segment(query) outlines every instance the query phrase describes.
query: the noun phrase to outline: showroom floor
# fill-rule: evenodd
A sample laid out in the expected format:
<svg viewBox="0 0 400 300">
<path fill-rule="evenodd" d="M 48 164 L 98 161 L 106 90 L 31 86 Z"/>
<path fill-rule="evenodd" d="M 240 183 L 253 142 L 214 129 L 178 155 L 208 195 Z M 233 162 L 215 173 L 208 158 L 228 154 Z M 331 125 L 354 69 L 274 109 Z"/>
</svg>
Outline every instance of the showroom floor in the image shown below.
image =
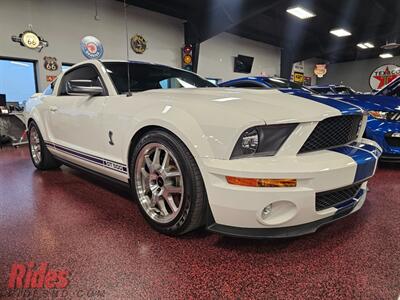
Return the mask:
<svg viewBox="0 0 400 300">
<path fill-rule="evenodd" d="M 280 299 L 330 298 L 341 299 L 397 299 L 400 293 L 400 166 L 386 166 L 378 170 L 376 176 L 370 183 L 370 194 L 364 208 L 356 214 L 322 229 L 315 234 L 294 239 L 282 240 L 246 240 L 224 237 L 201 230 L 181 238 L 173 238 L 161 235 L 151 229 L 145 222 L 128 192 L 80 172 L 64 167 L 60 171 L 36 172 L 29 158 L 27 148 L 15 149 L 0 150 L 0 290 L 5 288 L 12 263 L 48 262 L 51 267 L 70 270 L 71 274 L 68 290 L 104 290 L 107 299 L 218 299 L 222 298 L 233 299 L 257 298 Z"/>
</svg>

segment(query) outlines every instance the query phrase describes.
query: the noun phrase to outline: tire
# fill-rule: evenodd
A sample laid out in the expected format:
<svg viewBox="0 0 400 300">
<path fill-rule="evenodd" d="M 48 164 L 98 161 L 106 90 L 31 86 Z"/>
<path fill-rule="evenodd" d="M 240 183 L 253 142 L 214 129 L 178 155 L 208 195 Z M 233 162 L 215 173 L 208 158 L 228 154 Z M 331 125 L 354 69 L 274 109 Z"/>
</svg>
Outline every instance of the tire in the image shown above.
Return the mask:
<svg viewBox="0 0 400 300">
<path fill-rule="evenodd" d="M 149 224 L 156 230 L 161 233 L 175 236 L 184 234 L 197 228 L 203 225 L 206 210 L 207 198 L 203 180 L 199 169 L 192 155 L 185 145 L 174 135 L 165 131 L 159 130 L 155 130 L 145 133 L 134 147 L 130 162 L 131 184 L 134 194 L 137 198 L 140 210 L 142 214 Z M 157 160 L 155 157 L 159 148 L 158 163 L 161 169 L 151 171 L 149 166 L 155 170 L 157 167 Z M 171 193 L 170 195 L 167 191 L 177 191 L 177 194 Z M 165 161 L 168 151 L 168 166 Z M 145 160 L 147 155 L 150 160 Z M 181 176 L 175 175 L 180 172 Z M 174 206 L 179 210 L 174 210 Z M 168 217 L 165 212 L 169 213 Z"/>
<path fill-rule="evenodd" d="M 33 120 L 29 125 L 28 132 L 28 136 L 30 155 L 33 163 L 36 168 L 40 170 L 49 170 L 59 168 L 61 165 L 61 163 L 55 159 L 53 155 L 50 153 L 45 144 L 39 129 L 36 123 Z"/>
</svg>

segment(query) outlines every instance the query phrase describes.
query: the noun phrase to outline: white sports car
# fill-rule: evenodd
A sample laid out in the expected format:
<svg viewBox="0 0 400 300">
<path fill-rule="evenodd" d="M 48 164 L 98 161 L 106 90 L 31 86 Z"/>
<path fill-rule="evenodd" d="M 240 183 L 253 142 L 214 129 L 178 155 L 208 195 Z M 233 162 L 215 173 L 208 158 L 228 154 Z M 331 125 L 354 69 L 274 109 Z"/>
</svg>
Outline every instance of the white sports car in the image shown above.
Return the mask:
<svg viewBox="0 0 400 300">
<path fill-rule="evenodd" d="M 117 61 L 88 61 L 76 65 L 61 76 L 40 96 L 31 98 L 26 105 L 31 158 L 34 164 L 40 170 L 56 168 L 63 164 L 74 166 L 129 184 L 137 198 L 141 212 L 151 226 L 162 233 L 179 235 L 204 225 L 212 231 L 235 236 L 256 237 L 288 237 L 314 232 L 322 225 L 343 217 L 360 209 L 366 198 L 368 180 L 374 173 L 381 150 L 376 143 L 362 138 L 367 118 L 360 108 L 322 96 L 313 96 L 307 99 L 273 90 L 254 90 L 217 88 L 207 81 L 193 73 L 165 66 L 146 63 Z"/>
</svg>

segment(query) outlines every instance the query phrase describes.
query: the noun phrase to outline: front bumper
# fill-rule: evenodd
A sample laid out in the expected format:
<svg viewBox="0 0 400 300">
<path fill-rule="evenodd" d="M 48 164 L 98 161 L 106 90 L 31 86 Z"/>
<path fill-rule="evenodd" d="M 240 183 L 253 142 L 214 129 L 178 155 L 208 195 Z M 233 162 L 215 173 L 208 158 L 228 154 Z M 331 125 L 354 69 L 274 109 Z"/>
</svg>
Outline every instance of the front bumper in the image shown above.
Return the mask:
<svg viewBox="0 0 400 300">
<path fill-rule="evenodd" d="M 374 140 L 376 142 L 382 147 L 383 151 L 381 158 L 382 161 L 400 161 L 400 137 L 392 138 L 392 133 L 400 133 L 400 122 L 378 120 L 371 117 L 368 120 L 365 135 L 368 139 Z"/>
<path fill-rule="evenodd" d="M 209 230 L 237 236 L 262 237 L 283 237 L 294 236 L 314 232 L 319 227 L 342 217 L 359 209 L 364 202 L 367 188 L 367 181 L 375 172 L 377 161 L 381 153 L 378 144 L 368 140 L 363 140 L 363 144 L 355 144 L 330 150 L 326 150 L 294 156 L 286 156 L 264 157 L 230 160 L 202 159 L 208 176 L 203 176 L 205 180 L 211 215 L 208 225 Z M 316 210 L 316 194 L 352 185 L 357 182 L 363 182 L 360 188 L 363 192 L 354 199 L 348 199 L 353 206 L 334 206 L 321 210 Z M 263 188 L 247 187 L 228 184 L 225 176 L 232 176 L 248 178 L 292 178 L 297 180 L 297 187 L 273 188 Z M 266 219 L 263 215 L 263 209 L 272 204 L 272 211 Z"/>
<path fill-rule="evenodd" d="M 217 224 L 214 222 L 206 228 L 213 232 L 229 236 L 244 238 L 252 238 L 256 239 L 271 238 L 290 238 L 313 233 L 323 226 L 345 217 L 355 212 L 363 206 L 367 193 L 366 189 L 361 189 L 359 197 L 355 197 L 349 201 L 349 204 L 337 211 L 334 215 L 308 223 L 294 226 L 275 228 L 250 228 L 236 227 Z"/>
</svg>

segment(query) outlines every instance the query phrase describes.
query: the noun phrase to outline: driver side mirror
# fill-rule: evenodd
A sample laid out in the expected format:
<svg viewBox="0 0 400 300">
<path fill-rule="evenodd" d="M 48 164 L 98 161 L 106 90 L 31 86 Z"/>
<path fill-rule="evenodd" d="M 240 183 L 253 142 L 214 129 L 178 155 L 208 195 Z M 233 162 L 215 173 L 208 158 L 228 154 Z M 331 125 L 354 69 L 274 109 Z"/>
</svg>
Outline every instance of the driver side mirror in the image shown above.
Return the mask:
<svg viewBox="0 0 400 300">
<path fill-rule="evenodd" d="M 66 91 L 68 95 L 83 94 L 94 96 L 103 94 L 104 90 L 101 86 L 96 85 L 96 82 L 92 80 L 69 80 L 66 84 Z"/>
</svg>

